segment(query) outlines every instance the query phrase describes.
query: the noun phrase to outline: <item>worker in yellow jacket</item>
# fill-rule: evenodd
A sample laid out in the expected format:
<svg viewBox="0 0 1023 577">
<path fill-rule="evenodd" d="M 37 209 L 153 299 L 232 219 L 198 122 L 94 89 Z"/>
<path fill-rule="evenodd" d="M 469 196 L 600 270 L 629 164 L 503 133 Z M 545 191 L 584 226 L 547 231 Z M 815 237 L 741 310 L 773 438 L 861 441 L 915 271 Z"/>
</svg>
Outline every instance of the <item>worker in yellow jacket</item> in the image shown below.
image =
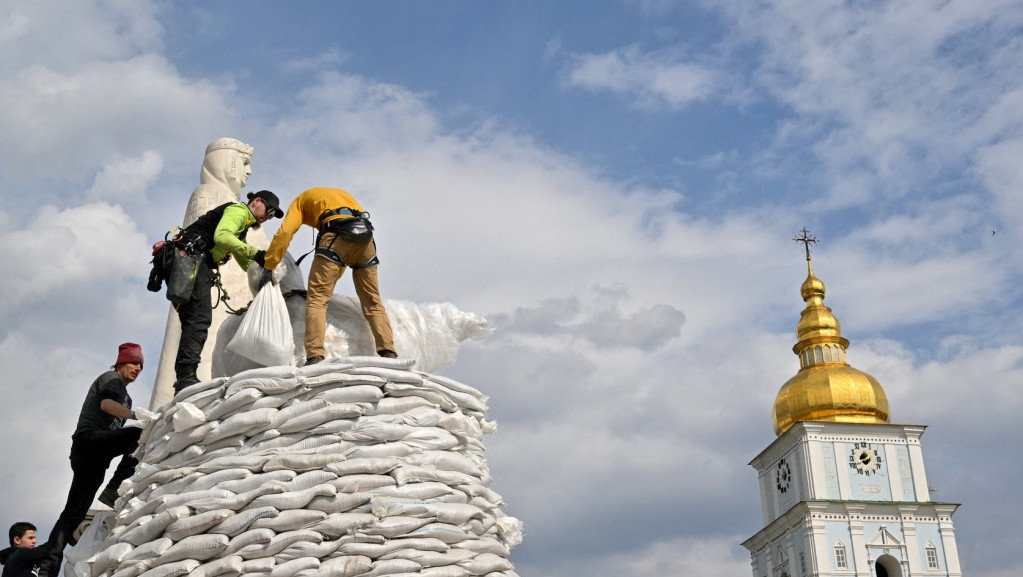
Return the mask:
<svg viewBox="0 0 1023 577">
<path fill-rule="evenodd" d="M 340 189 L 318 187 L 303 191 L 290 205 L 280 227 L 266 251 L 263 268 L 271 272 L 281 261 L 294 235 L 303 223 L 318 230 L 315 253 L 308 278 L 305 339 L 306 365 L 318 363 L 324 359 L 324 343 L 326 327 L 326 310 L 337 281 L 344 273 L 346 268 L 351 268 L 356 293 L 374 338 L 376 351 L 383 357 L 395 358 L 392 329 L 379 293 L 377 271 L 378 260 L 369 217 L 350 193 Z"/>
</svg>

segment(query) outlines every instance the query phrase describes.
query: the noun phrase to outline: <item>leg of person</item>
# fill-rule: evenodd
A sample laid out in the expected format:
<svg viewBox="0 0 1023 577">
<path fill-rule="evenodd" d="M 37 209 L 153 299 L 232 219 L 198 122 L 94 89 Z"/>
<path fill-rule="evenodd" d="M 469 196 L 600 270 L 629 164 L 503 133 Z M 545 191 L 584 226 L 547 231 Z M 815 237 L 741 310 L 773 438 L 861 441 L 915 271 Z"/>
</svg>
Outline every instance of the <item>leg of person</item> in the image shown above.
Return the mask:
<svg viewBox="0 0 1023 577">
<path fill-rule="evenodd" d="M 212 322 L 212 311 L 211 290 L 213 286 L 213 275 L 206 262 L 200 264 L 190 301 L 177 307 L 181 328 L 181 334 L 175 364 L 176 381 L 174 385 L 175 392 L 179 392 L 185 388 L 198 382 L 196 372 L 201 359 L 201 354 L 207 338 L 208 330 Z"/>
<path fill-rule="evenodd" d="M 112 477 L 98 499 L 102 503 L 113 508 L 118 495 L 118 490 L 122 482 L 133 474 L 138 462 L 132 455 L 138 446 L 138 440 L 143 430 L 133 426 L 129 426 L 103 433 L 108 437 L 104 441 L 104 447 L 111 460 L 120 454 L 121 459 Z"/>
<path fill-rule="evenodd" d="M 71 462 L 73 477 L 66 504 L 52 530 L 48 542 L 60 544 L 54 546 L 54 550 L 62 550 L 64 542 L 74 544 L 72 536 L 75 530 L 86 516 L 99 488 L 102 484 L 110 460 L 95 450 L 89 441 L 72 442 Z"/>
<path fill-rule="evenodd" d="M 379 292 L 377 266 L 365 267 L 367 268 L 353 268 L 352 275 L 356 293 L 359 299 L 363 313 L 369 325 L 374 338 L 377 352 L 382 356 L 395 356 L 392 328 Z M 354 258 L 351 262 L 366 263 L 375 256 L 375 243 L 370 242 L 353 246 L 350 254 L 343 255 L 343 258 Z"/>
<path fill-rule="evenodd" d="M 305 336 L 305 346 L 307 361 L 312 360 L 317 362 L 323 358 L 325 352 L 324 343 L 326 328 L 326 309 L 338 280 L 347 268 L 318 253 L 312 262 L 308 279 L 305 319 L 306 323 Z M 332 233 L 322 234 L 318 248 L 331 248 L 335 243 L 336 234 Z"/>
</svg>

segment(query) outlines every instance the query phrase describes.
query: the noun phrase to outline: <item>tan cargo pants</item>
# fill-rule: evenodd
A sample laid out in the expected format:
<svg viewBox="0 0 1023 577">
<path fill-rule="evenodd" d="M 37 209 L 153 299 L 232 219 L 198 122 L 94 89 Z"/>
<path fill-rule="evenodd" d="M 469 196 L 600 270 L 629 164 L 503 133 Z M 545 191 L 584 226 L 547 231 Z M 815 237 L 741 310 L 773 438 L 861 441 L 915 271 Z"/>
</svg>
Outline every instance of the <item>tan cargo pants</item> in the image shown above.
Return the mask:
<svg viewBox="0 0 1023 577">
<path fill-rule="evenodd" d="M 306 358 L 324 354 L 324 343 L 326 327 L 326 309 L 337 282 L 347 268 L 321 255 L 315 255 L 308 278 L 305 340 Z M 352 271 L 355 290 L 375 341 L 376 350 L 394 350 L 392 329 L 379 293 L 376 265 L 368 268 L 357 268 Z M 321 236 L 318 248 L 328 248 L 334 250 L 345 264 L 364 264 L 376 255 L 375 242 L 353 243 L 337 237 L 336 233 L 326 233 Z"/>
</svg>

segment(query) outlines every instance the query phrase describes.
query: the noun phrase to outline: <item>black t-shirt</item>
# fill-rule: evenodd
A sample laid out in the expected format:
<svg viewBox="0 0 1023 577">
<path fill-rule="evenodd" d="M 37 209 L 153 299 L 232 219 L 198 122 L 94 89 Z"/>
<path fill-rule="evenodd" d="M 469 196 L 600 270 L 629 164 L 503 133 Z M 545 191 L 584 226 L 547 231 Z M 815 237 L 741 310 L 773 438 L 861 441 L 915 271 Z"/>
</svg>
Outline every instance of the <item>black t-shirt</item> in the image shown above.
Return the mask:
<svg viewBox="0 0 1023 577">
<path fill-rule="evenodd" d="M 101 410 L 100 405 L 103 399 L 111 399 L 130 409 L 133 403 L 121 378 L 115 371 L 111 370 L 101 375 L 92 383 L 84 401 L 73 437 L 83 433 L 117 429 L 123 426 L 126 419 L 115 417 Z"/>
</svg>

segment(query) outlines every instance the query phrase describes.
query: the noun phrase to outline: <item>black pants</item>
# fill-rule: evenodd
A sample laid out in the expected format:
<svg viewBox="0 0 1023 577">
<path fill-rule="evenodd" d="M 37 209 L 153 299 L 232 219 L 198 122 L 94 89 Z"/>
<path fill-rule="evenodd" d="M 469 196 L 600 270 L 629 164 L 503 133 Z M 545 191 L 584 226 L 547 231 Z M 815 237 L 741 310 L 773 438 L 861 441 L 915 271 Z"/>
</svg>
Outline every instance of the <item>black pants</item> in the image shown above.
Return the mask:
<svg viewBox="0 0 1023 577">
<path fill-rule="evenodd" d="M 113 459 L 120 455 L 121 459 L 106 488 L 115 490 L 123 481 L 132 475 L 138 462 L 131 454 L 137 448 L 142 429 L 132 426 L 110 430 L 93 432 L 79 435 L 73 439 L 70 457 L 73 474 L 73 478 L 65 506 L 50 535 L 49 541 L 55 542 L 58 537 L 62 540 L 59 548 L 63 549 L 63 543 L 68 541 L 79 524 L 84 520 L 102 482 L 109 466 Z"/>
<path fill-rule="evenodd" d="M 208 263 L 204 261 L 199 264 L 196 280 L 190 300 L 186 303 L 177 306 L 177 311 L 181 326 L 181 332 L 175 364 L 176 381 L 174 385 L 175 392 L 179 392 L 185 388 L 199 381 L 196 373 L 212 321 L 212 309 L 211 290 L 214 285 L 214 275 Z"/>
</svg>

